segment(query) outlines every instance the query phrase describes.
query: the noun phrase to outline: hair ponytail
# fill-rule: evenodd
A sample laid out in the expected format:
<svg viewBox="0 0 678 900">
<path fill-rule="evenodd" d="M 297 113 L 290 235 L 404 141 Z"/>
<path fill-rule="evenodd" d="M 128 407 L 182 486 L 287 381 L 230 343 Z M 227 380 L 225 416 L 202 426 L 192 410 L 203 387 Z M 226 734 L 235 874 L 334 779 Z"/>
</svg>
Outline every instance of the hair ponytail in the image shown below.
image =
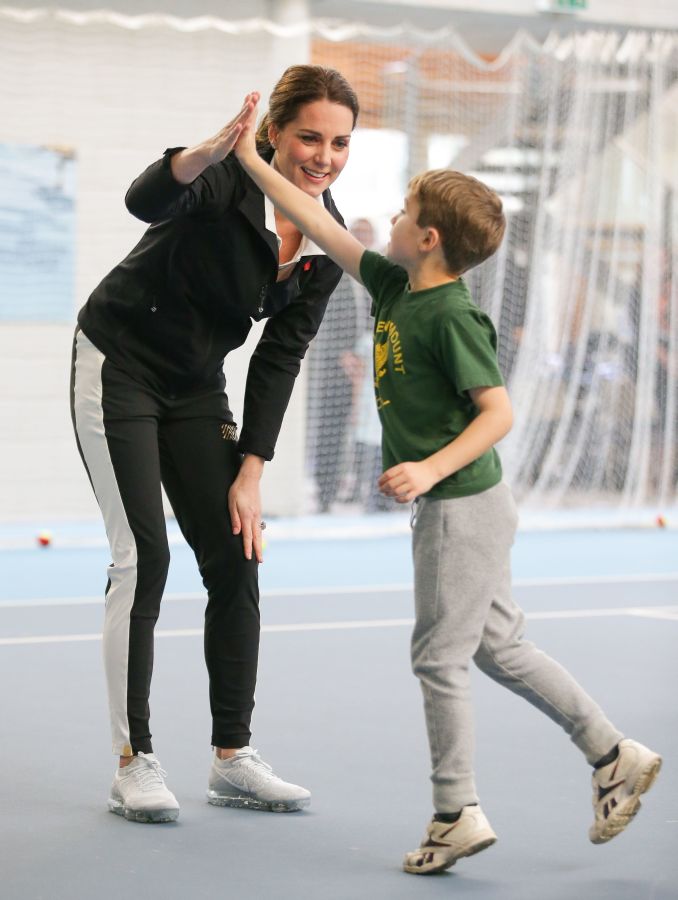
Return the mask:
<svg viewBox="0 0 678 900">
<path fill-rule="evenodd" d="M 269 112 L 265 113 L 258 126 L 255 137 L 257 150 L 260 156 L 264 156 L 273 149 L 268 136 L 268 130 L 270 121 Z"/>
</svg>

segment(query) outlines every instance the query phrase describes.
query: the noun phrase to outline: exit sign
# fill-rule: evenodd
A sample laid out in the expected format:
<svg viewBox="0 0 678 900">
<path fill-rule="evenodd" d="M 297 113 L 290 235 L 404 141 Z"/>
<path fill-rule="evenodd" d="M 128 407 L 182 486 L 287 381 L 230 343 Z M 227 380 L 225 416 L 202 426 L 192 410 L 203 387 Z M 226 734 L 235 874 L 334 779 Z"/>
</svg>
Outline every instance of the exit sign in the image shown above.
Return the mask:
<svg viewBox="0 0 678 900">
<path fill-rule="evenodd" d="M 586 10 L 588 5 L 588 0 L 537 0 L 537 10 L 544 12 L 570 14 L 574 14 Z"/>
</svg>

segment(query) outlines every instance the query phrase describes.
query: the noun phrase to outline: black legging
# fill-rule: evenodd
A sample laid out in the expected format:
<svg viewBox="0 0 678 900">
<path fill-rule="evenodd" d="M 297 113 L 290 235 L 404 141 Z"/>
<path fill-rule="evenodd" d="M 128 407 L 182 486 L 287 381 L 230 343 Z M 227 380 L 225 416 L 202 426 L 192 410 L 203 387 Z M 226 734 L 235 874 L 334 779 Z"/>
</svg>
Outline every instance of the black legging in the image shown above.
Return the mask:
<svg viewBox="0 0 678 900">
<path fill-rule="evenodd" d="M 223 748 L 248 745 L 256 679 L 260 625 L 256 559 L 245 560 L 241 535 L 233 536 L 226 498 L 241 464 L 226 396 L 221 385 L 179 396 L 167 396 L 135 380 L 107 359 L 78 331 L 75 336 L 71 398 L 77 442 L 104 517 L 113 560 L 107 591 L 104 642 L 114 753 L 152 752 L 148 702 L 153 662 L 153 632 L 170 563 L 160 485 L 161 481 L 184 536 L 193 549 L 208 596 L 205 618 L 205 653 L 210 683 L 210 699 L 213 722 L 212 744 Z"/>
</svg>

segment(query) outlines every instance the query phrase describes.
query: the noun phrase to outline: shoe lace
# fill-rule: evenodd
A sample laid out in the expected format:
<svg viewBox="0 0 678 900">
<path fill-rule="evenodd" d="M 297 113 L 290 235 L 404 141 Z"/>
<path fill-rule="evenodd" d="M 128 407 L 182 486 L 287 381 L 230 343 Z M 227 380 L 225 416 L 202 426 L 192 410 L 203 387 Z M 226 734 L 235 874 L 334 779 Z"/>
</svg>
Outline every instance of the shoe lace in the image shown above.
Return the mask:
<svg viewBox="0 0 678 900">
<path fill-rule="evenodd" d="M 135 779 L 140 788 L 145 791 L 154 789 L 158 787 L 164 787 L 164 779 L 168 774 L 161 766 L 158 760 L 140 753 L 137 758 L 144 764 L 135 766 L 133 771 Z"/>
<path fill-rule="evenodd" d="M 237 754 L 241 759 L 250 765 L 260 768 L 268 773 L 272 773 L 272 766 L 265 762 L 260 756 L 257 750 L 251 747 L 240 748 Z"/>
</svg>

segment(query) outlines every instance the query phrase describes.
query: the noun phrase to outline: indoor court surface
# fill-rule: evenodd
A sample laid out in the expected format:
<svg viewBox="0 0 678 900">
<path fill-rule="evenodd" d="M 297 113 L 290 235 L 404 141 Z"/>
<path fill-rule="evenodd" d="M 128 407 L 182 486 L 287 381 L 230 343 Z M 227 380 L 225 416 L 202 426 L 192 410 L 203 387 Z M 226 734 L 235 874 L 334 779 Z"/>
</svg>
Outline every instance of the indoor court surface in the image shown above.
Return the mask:
<svg viewBox="0 0 678 900">
<path fill-rule="evenodd" d="M 586 837 L 591 818 L 589 769 L 555 724 L 476 672 L 477 778 L 483 807 L 499 836 L 497 845 L 440 875 L 420 879 L 400 872 L 402 854 L 417 845 L 431 813 L 427 747 L 418 685 L 408 669 L 412 606 L 409 546 L 405 517 L 393 516 L 398 525 L 389 536 L 324 540 L 323 526 L 271 523 L 262 580 L 263 637 L 253 743 L 282 776 L 310 787 L 314 795 L 309 811 L 285 815 L 211 807 L 204 800 L 210 754 L 207 685 L 200 638 L 202 603 L 198 577 L 188 549 L 173 536 L 170 583 L 158 626 L 152 708 L 155 748 L 182 807 L 177 824 L 141 826 L 108 813 L 105 801 L 115 762 L 108 751 L 108 728 L 99 637 L 107 550 L 95 528 L 55 527 L 53 547 L 35 548 L 30 527 L 0 534 L 3 579 L 0 588 L 0 679 L 3 709 L 1 887 L 2 900 L 104 900 L 129 895 L 157 898 L 365 898 L 464 897 L 488 900 L 668 900 L 677 896 L 678 778 L 675 757 L 678 729 L 676 706 L 678 610 L 677 531 L 667 529 L 520 532 L 514 552 L 516 595 L 528 614 L 527 636 L 571 670 L 622 730 L 664 754 L 664 768 L 634 824 L 611 843 L 595 848 Z"/>
<path fill-rule="evenodd" d="M 678 900 L 678 1 L 461 0 L 193 0 L 76 0 L 51 7 L 31 0 L 0 0 L 0 373 L 3 386 L 0 487 L 0 900 Z M 285 391 L 329 289 L 330 271 L 304 241 L 277 208 L 278 266 L 255 255 L 259 216 L 275 253 L 272 215 L 241 174 L 208 177 L 194 207 L 168 175 L 158 178 L 142 223 L 124 206 L 129 187 L 166 148 L 196 148 L 182 159 L 214 161 L 228 122 L 254 89 L 269 112 L 276 168 L 314 196 L 329 185 L 347 228 L 384 253 L 397 209 L 422 205 L 409 179 L 428 169 L 452 169 L 475 176 L 500 196 L 507 224 L 500 248 L 497 213 L 470 216 L 472 253 L 456 264 L 449 253 L 467 213 L 415 224 L 438 227 L 441 243 L 402 238 L 437 290 L 463 273 L 470 295 L 494 323 L 498 364 L 514 405 L 513 428 L 501 443 L 502 469 L 520 507 L 521 525 L 513 552 L 514 595 L 526 613 L 526 637 L 568 669 L 623 733 L 663 755 L 663 768 L 629 829 L 605 845 L 591 845 L 591 769 L 564 732 L 545 716 L 474 669 L 477 789 L 498 843 L 441 874 L 424 877 L 402 872 L 403 856 L 418 847 L 433 813 L 428 745 L 420 687 L 409 666 L 414 601 L 409 510 L 386 511 L 377 488 L 381 435 L 372 395 L 389 364 L 413 386 L 423 414 L 402 416 L 403 432 L 457 435 L 459 427 L 431 427 L 427 366 L 402 354 L 412 336 L 349 277 L 340 280 L 304 362 L 263 486 L 266 550 L 260 571 L 262 631 L 252 744 L 278 775 L 313 792 L 309 809 L 283 814 L 211 806 L 206 802 L 211 728 L 202 628 L 206 596 L 191 551 L 170 518 L 171 566 L 155 639 L 151 716 L 154 748 L 182 810 L 175 823 L 142 825 L 109 813 L 107 802 L 114 770 L 101 641 L 109 548 L 74 436 L 67 400 L 76 313 L 107 272 L 129 271 L 131 291 L 102 288 L 111 301 L 100 348 L 143 385 L 165 385 L 173 410 L 186 409 L 214 379 L 222 351 L 233 418 L 243 427 L 238 449 L 263 456 Z M 278 121 L 275 85 L 289 66 L 303 63 L 341 70 L 361 107 L 347 165 L 348 135 L 334 124 L 356 108 L 334 93 L 289 95 Z M 446 330 L 441 324 L 429 365 L 447 378 Z M 146 219 L 173 243 L 144 257 Z M 376 372 L 368 312 L 373 308 L 380 333 Z M 463 375 L 477 343 L 474 337 L 455 365 Z M 234 244 L 236 205 L 248 220 Z M 250 375 L 250 357 L 263 332 L 262 352 Z M 136 262 L 111 270 L 136 245 Z M 460 474 L 461 494 L 481 484 Z M 252 298 L 236 285 L 255 277 Z M 221 436 L 235 437 L 221 414 Z M 450 391 L 467 387 L 450 374 Z"/>
</svg>

